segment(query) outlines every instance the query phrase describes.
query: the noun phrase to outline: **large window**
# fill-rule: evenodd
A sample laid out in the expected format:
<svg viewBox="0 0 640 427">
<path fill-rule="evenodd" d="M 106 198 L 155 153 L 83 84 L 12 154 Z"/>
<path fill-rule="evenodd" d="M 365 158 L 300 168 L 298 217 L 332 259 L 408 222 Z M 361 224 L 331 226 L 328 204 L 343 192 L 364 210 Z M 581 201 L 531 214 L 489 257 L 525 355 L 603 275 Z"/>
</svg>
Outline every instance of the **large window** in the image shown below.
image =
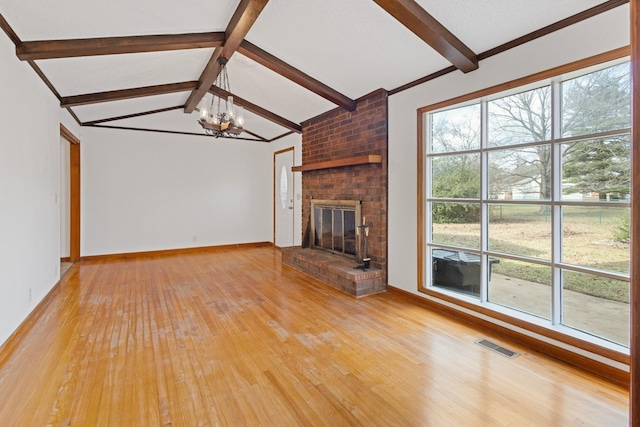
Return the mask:
<svg viewBox="0 0 640 427">
<path fill-rule="evenodd" d="M 422 288 L 509 313 L 516 317 L 590 340 L 605 340 L 623 346 L 629 346 L 630 103 L 630 75 L 628 59 L 533 83 L 503 92 L 424 112 L 424 147 L 423 250 Z"/>
</svg>

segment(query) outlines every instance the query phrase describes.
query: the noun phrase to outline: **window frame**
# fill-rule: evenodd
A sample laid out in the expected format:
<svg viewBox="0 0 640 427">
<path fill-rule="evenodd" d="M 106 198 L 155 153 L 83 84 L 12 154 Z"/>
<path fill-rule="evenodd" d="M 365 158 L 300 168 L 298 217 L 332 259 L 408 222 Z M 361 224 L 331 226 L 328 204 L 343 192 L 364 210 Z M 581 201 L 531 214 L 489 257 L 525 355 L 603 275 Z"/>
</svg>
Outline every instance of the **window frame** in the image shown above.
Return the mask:
<svg viewBox="0 0 640 427">
<path fill-rule="evenodd" d="M 486 316 L 495 321 L 504 322 L 527 331 L 595 354 L 625 364 L 629 363 L 629 348 L 563 325 L 561 321 L 559 307 L 561 295 L 559 275 L 565 270 L 581 273 L 594 273 L 590 268 L 560 262 L 560 241 L 552 239 L 551 257 L 549 261 L 482 250 L 488 246 L 488 207 L 493 203 L 504 203 L 504 200 L 492 200 L 488 198 L 487 153 L 496 150 L 551 144 L 551 157 L 559 157 L 561 144 L 574 141 L 589 139 L 590 135 L 584 135 L 560 138 L 559 108 L 555 108 L 560 102 L 560 82 L 573 78 L 572 74 L 579 75 L 591 72 L 590 68 L 603 66 L 608 63 L 628 57 L 631 52 L 628 46 L 515 80 L 423 107 L 417 110 L 418 128 L 418 225 L 418 292 L 448 304 L 457 306 L 464 316 Z M 432 232 L 429 205 L 433 202 L 427 180 L 431 176 L 430 163 L 427 153 L 427 131 L 430 127 L 430 113 L 481 102 L 482 123 L 486 123 L 487 108 L 486 104 L 489 100 L 550 84 L 551 88 L 552 113 L 559 117 L 552 117 L 552 131 L 551 140 L 497 147 L 486 147 L 487 127 L 481 126 L 481 148 L 445 153 L 432 153 L 430 157 L 457 154 L 480 153 L 480 165 L 481 193 L 480 199 L 453 199 L 437 198 L 437 202 L 468 202 L 481 204 L 481 250 L 476 253 L 483 257 L 494 256 L 535 263 L 551 267 L 553 276 L 552 299 L 552 315 L 550 321 L 538 318 L 487 301 L 487 285 L 482 286 L 479 299 L 458 295 L 429 286 L 430 270 L 427 266 L 429 252 L 433 246 L 446 249 L 447 245 L 427 243 Z M 558 233 L 562 206 L 584 206 L 584 202 L 561 200 L 561 179 L 552 179 L 552 194 L 557 194 L 549 200 L 514 200 L 514 204 L 549 205 L 551 214 L 552 233 Z M 597 271 L 598 275 L 629 282 L 629 274 Z M 552 177 L 560 173 L 559 162 L 552 159 Z M 612 202 L 589 202 L 588 206 L 612 206 Z M 630 132 L 630 128 L 608 132 L 611 136 Z M 482 266 L 481 278 L 486 281 L 485 262 Z M 631 203 L 621 202 L 614 205 L 629 207 Z M 607 133 L 597 133 L 600 138 Z"/>
</svg>

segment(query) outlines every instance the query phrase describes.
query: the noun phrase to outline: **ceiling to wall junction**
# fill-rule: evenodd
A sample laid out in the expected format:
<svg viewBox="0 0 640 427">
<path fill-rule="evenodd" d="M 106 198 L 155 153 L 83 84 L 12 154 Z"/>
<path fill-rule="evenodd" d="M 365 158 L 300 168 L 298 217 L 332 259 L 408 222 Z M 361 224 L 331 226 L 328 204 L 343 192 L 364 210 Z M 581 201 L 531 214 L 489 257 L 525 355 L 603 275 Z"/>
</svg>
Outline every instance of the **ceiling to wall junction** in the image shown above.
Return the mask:
<svg viewBox="0 0 640 427">
<path fill-rule="evenodd" d="M 114 0 L 107 2 L 72 0 L 53 2 L 26 0 L 15 2 L 4 0 L 0 6 L 0 25 L 17 46 L 18 58 L 31 62 L 61 101 L 83 125 L 108 126 L 202 135 L 196 112 L 188 114 L 213 82 L 216 73 L 207 73 L 207 64 L 219 55 L 229 57 L 228 69 L 232 93 L 245 104 L 247 137 L 261 141 L 270 141 L 292 132 L 300 132 L 300 122 L 337 107 L 352 109 L 354 100 L 380 88 L 393 90 L 449 68 L 451 72 L 473 72 L 491 50 L 545 28 L 551 30 L 621 5 L 627 1 L 577 0 L 568 1 L 488 0 L 484 2 L 420 0 L 291 0 L 219 0 L 209 5 L 160 0 Z"/>
</svg>

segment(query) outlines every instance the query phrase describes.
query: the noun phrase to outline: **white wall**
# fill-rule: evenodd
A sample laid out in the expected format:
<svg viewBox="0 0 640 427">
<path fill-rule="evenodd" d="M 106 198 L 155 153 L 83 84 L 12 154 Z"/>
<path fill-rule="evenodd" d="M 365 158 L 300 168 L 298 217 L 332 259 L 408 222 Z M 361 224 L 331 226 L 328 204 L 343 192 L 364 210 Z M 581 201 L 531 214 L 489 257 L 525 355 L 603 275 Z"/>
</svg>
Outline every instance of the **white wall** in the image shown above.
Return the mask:
<svg viewBox="0 0 640 427">
<path fill-rule="evenodd" d="M 393 286 L 418 295 L 424 296 L 417 292 L 417 157 L 417 109 L 422 107 L 526 76 L 630 44 L 629 32 L 630 22 L 628 6 L 621 6 L 586 22 L 582 22 L 499 55 L 480 62 L 480 69 L 467 74 L 455 72 L 389 97 L 389 260 L 388 283 Z"/>
<path fill-rule="evenodd" d="M 72 129 L 77 130 L 65 111 L 60 109 L 58 101 L 27 63 L 21 62 L 15 57 L 15 47 L 5 35 L 0 32 L 0 61 L 2 68 L 0 87 L 2 98 L 0 105 L 0 343 L 4 342 L 36 305 L 58 281 L 60 250 L 60 209 L 58 201 L 60 189 L 59 124 L 62 120 Z"/>
<path fill-rule="evenodd" d="M 294 246 L 300 246 L 302 243 L 302 172 L 293 172 L 294 184 Z M 292 134 L 270 144 L 272 153 L 292 147 L 294 147 L 294 166 L 302 165 L 302 136 L 299 134 Z M 272 212 L 271 216 L 273 224 L 274 209 L 272 201 Z M 271 175 L 272 189 L 273 187 L 273 170 Z M 273 163 L 273 155 L 272 160 Z"/>
<path fill-rule="evenodd" d="M 268 241 L 272 241 L 272 175 L 271 147 L 265 143 L 229 140 L 134 131 L 84 128 L 81 149 L 81 255 L 85 256 Z"/>
<path fill-rule="evenodd" d="M 63 124 L 81 140 L 81 256 L 266 241 L 273 240 L 273 152 L 294 145 L 296 165 L 301 163 L 301 136 L 292 135 L 271 144 L 129 131 L 80 128 L 31 68 L 16 58 L 14 45 L 0 33 L 0 61 L 2 65 L 0 120 L 0 343 L 4 342 L 59 280 L 59 258 L 68 255 L 60 233 L 69 233 L 61 223 L 61 203 L 67 203 L 61 185 L 68 170 L 61 171 L 61 163 L 66 155 L 61 147 L 59 125 Z M 301 210 L 298 202 L 295 219 L 298 229 L 301 223 Z M 295 187 L 301 189 L 301 177 L 296 175 Z"/>
</svg>

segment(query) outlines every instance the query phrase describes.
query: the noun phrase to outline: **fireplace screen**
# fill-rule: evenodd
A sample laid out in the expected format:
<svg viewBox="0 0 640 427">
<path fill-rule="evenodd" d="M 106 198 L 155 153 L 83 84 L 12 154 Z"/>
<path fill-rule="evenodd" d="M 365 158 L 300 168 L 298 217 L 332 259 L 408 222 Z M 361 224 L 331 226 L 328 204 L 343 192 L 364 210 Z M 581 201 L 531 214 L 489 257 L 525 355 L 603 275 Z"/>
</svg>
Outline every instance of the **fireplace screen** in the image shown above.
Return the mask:
<svg viewBox="0 0 640 427">
<path fill-rule="evenodd" d="M 355 255 L 356 249 L 356 228 L 361 225 L 361 206 L 360 201 L 356 201 L 312 200 L 311 205 L 312 216 L 311 214 L 312 247 L 325 250 L 334 253 L 349 255 Z"/>
</svg>

